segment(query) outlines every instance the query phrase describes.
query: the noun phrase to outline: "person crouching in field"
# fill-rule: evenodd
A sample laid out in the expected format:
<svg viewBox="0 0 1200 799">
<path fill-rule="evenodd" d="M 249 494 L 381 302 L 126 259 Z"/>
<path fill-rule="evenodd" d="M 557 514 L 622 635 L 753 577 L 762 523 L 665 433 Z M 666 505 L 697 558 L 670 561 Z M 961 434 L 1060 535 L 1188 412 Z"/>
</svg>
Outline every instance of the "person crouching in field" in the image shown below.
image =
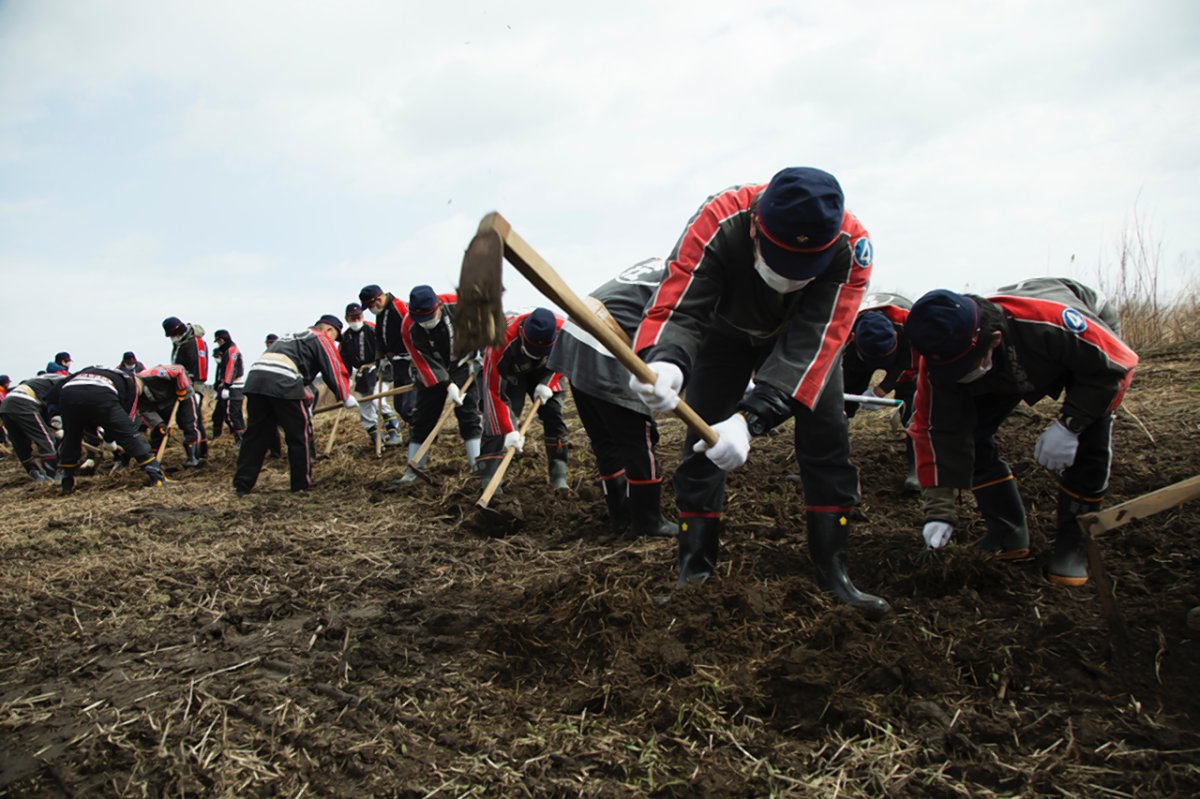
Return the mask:
<svg viewBox="0 0 1200 799">
<path fill-rule="evenodd" d="M 485 491 L 509 447 L 519 453 L 523 451 L 524 437 L 518 428 L 526 397 L 536 398 L 541 404 L 537 412 L 543 431 L 550 485 L 556 489 L 568 488 L 568 432 L 562 413 L 561 376 L 547 367 L 547 362 L 563 320 L 547 309 L 539 307 L 532 312 L 514 317 L 508 324 L 503 345 L 487 348 L 481 373 L 484 380 L 482 453 L 478 461 L 482 487 Z"/>
<path fill-rule="evenodd" d="M 244 386 L 247 403 L 248 425 L 238 457 L 233 485 L 237 494 L 242 497 L 253 489 L 277 427 L 282 427 L 288 451 L 291 491 L 307 491 L 312 485 L 308 410 L 306 406 L 306 387 L 319 373 L 328 389 L 348 408 L 356 408 L 358 403 L 350 391 L 349 376 L 335 346 L 343 324 L 337 316 L 325 314 L 308 330 L 280 338 L 249 367 Z"/>
<path fill-rule="evenodd" d="M 908 336 L 922 357 L 910 433 L 914 440 L 925 518 L 922 534 L 928 548 L 944 547 L 958 522 L 954 499 L 958 490 L 972 489 L 987 531 L 974 545 L 1014 561 L 1029 555 L 1029 531 L 1022 501 L 1009 465 L 1001 457 L 995 437 L 998 427 L 1023 399 L 1029 404 L 1065 393 L 1059 417 L 1041 434 L 1033 453 L 1038 463 L 1059 475 L 1056 535 L 1047 571 L 1050 582 L 1074 587 L 1087 582 L 1086 557 L 1076 517 L 1099 508 L 1107 488 L 1111 464 L 1111 434 L 1114 416 L 1132 379 L 1139 357 L 1120 339 L 1117 310 L 1093 289 L 1066 278 L 1036 278 L 1002 288 L 988 298 L 940 289 L 925 294 L 914 305 L 905 323 Z"/>
<path fill-rule="evenodd" d="M 173 412 L 176 408 L 175 423 L 183 435 L 183 447 L 185 455 L 184 467 L 197 467 L 201 465 L 198 449 L 201 436 L 195 413 L 194 388 L 183 367 L 177 364 L 155 366 L 138 373 L 141 395 L 139 413 L 150 432 L 150 446 L 156 453 L 166 434 Z"/>
<path fill-rule="evenodd" d="M 105 440 L 119 445 L 146 473 L 149 487 L 162 487 L 167 482 L 158 461 L 146 440 L 139 434 L 133 421 L 137 416 L 141 386 L 139 378 L 125 371 L 89 366 L 62 382 L 57 391 L 57 402 L 62 419 L 64 433 L 60 449 L 61 487 L 63 495 L 71 494 L 75 485 L 75 471 L 79 469 L 84 431 L 103 427 Z"/>
<path fill-rule="evenodd" d="M 674 537 L 679 526 L 664 519 L 661 512 L 662 473 L 656 451 L 659 438 L 658 427 L 645 404 L 628 385 L 629 371 L 588 333 L 568 319 L 560 332 L 546 367 L 567 377 L 574 402 L 594 455 L 604 493 L 610 525 L 615 532 L 627 532 L 631 536 Z M 589 300 L 604 306 L 602 317 L 619 327 L 627 341 L 635 335 L 646 306 L 667 272 L 664 260 L 653 258 L 637 263 L 590 293 Z"/>
<path fill-rule="evenodd" d="M 58 462 L 57 442 L 50 426 L 47 400 L 67 377 L 62 374 L 45 374 L 21 382 L 18 386 L 11 389 L 0 403 L 0 417 L 10 436 L 15 454 L 34 481 L 50 481 L 56 477 Z M 34 455 L 35 446 L 39 454 Z"/>
</svg>

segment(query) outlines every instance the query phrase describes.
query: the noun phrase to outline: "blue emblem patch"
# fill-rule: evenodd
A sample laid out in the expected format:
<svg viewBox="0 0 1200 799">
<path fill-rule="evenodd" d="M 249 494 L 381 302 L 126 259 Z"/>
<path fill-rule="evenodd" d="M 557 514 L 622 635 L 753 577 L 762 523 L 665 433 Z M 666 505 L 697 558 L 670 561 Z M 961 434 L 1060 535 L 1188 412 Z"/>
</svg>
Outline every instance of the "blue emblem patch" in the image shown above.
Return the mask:
<svg viewBox="0 0 1200 799">
<path fill-rule="evenodd" d="M 871 265 L 873 258 L 873 246 L 871 241 L 866 238 L 860 238 L 855 242 L 853 250 L 853 259 L 856 265 L 861 268 L 865 268 Z"/>
<path fill-rule="evenodd" d="M 1061 314 L 1061 318 L 1063 323 L 1066 328 L 1076 334 L 1080 334 L 1086 331 L 1088 326 L 1086 318 L 1078 311 L 1072 308 L 1064 308 Z"/>
</svg>

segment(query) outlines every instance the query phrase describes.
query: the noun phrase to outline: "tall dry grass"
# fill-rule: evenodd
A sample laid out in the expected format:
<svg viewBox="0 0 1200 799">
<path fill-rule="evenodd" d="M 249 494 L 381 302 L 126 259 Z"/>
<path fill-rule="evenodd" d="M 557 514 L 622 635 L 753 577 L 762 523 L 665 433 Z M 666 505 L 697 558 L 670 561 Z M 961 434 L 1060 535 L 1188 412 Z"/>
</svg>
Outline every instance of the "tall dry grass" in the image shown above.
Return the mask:
<svg viewBox="0 0 1200 799">
<path fill-rule="evenodd" d="M 1177 265 L 1181 280 L 1170 281 L 1164 267 L 1164 245 L 1135 207 L 1131 220 L 1126 226 L 1117 245 L 1117 260 L 1115 265 L 1101 263 L 1097 268 L 1096 287 L 1107 295 L 1119 309 L 1122 337 L 1136 352 L 1185 342 L 1200 341 L 1200 277 L 1196 273 L 1195 265 L 1189 257 L 1181 256 Z"/>
</svg>

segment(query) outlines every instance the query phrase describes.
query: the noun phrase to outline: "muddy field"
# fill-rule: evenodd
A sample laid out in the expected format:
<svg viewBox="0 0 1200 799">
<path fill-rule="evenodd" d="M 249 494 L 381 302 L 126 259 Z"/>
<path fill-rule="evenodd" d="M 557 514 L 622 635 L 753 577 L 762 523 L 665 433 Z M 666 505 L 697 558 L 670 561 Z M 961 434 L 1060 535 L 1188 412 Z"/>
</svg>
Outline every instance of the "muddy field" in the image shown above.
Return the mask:
<svg viewBox="0 0 1200 799">
<path fill-rule="evenodd" d="M 931 563 L 920 560 L 919 503 L 900 491 L 904 455 L 894 427 L 879 413 L 860 415 L 851 428 L 865 496 L 852 539 L 851 571 L 859 586 L 888 597 L 897 612 L 876 624 L 828 602 L 810 578 L 788 429 L 758 444 L 750 464 L 729 480 L 729 522 L 718 579 L 706 586 L 674 589 L 674 541 L 621 539 L 605 532 L 603 504 L 576 419 L 570 493 L 550 494 L 538 452 L 517 461 L 495 518 L 481 519 L 456 435 L 445 434 L 430 463 L 439 485 L 392 486 L 403 467 L 400 449 L 376 461 L 360 428 L 344 418 L 334 455 L 319 462 L 312 493 L 290 495 L 284 462 L 269 462 L 257 492 L 237 500 L 228 484 L 235 454 L 228 437 L 215 442 L 208 466 L 183 473 L 170 491 L 141 490 L 136 475 L 86 477 L 69 501 L 26 481 L 10 458 L 0 464 L 0 796 L 594 796 L 1099 797 L 1200 796 L 1200 631 L 1188 630 L 1187 611 L 1200 603 L 1200 501 L 1132 525 L 1100 541 L 1130 641 L 1112 635 L 1093 586 L 1064 590 L 1044 583 L 1037 560 L 1013 565 L 979 555 L 960 542 Z M 1110 502 L 1121 501 L 1200 472 L 1200 348 L 1147 355 L 1119 420 Z M 1053 481 L 1031 458 L 1032 445 L 1055 411 L 1047 402 L 1012 417 L 1002 436 L 1030 508 L 1035 550 L 1045 552 L 1054 514 Z M 668 421 L 662 456 L 673 465 L 682 427 Z M 317 423 L 322 449 L 331 424 L 327 415 Z"/>
</svg>

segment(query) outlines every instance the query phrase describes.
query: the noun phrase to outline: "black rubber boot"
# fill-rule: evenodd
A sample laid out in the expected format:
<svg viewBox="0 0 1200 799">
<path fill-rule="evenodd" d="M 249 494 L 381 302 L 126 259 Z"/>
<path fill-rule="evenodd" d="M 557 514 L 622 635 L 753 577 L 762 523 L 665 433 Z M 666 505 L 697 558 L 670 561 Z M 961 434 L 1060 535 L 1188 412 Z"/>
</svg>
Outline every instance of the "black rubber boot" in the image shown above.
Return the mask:
<svg viewBox="0 0 1200 799">
<path fill-rule="evenodd" d="M 61 495 L 66 496 L 70 494 L 74 491 L 75 483 L 74 469 L 64 468 L 60 471 L 60 476 Z"/>
<path fill-rule="evenodd" d="M 1099 510 L 1102 503 L 1101 499 L 1089 500 L 1078 499 L 1061 490 L 1058 493 L 1056 534 L 1053 551 L 1048 564 L 1047 577 L 1051 583 L 1067 586 L 1081 586 L 1087 583 L 1088 578 L 1086 548 L 1082 539 L 1082 533 L 1077 522 L 1078 516 Z"/>
<path fill-rule="evenodd" d="M 379 434 L 376 426 L 372 426 L 365 430 L 370 442 L 370 446 L 374 447 L 376 443 L 376 438 Z"/>
<path fill-rule="evenodd" d="M 678 584 L 702 583 L 709 579 L 714 571 L 719 551 L 719 542 L 721 523 L 720 518 L 690 517 L 680 521 L 678 536 L 679 567 Z"/>
<path fill-rule="evenodd" d="M 142 470 L 144 471 L 148 479 L 146 485 L 148 487 L 165 487 L 169 482 L 162 470 L 160 465 L 157 459 L 152 457 L 150 461 L 141 465 Z"/>
<path fill-rule="evenodd" d="M 1029 532 L 1025 512 L 1015 479 L 1009 478 L 972 490 L 986 527 L 986 533 L 974 543 L 974 547 L 987 551 L 996 552 L 1001 559 L 1012 560 L 1029 557 Z"/>
<path fill-rule="evenodd" d="M 567 481 L 568 467 L 567 460 L 551 459 L 548 464 L 549 483 L 553 489 L 569 489 L 569 485 Z"/>
<path fill-rule="evenodd" d="M 610 526 L 615 533 L 625 533 L 630 527 L 630 512 L 627 481 L 623 473 L 606 480 L 602 479 L 601 484 L 608 512 Z"/>
<path fill-rule="evenodd" d="M 199 467 L 201 463 L 198 457 L 198 445 L 186 445 L 185 443 L 184 447 L 186 459 L 183 465 L 186 467 Z"/>
<path fill-rule="evenodd" d="M 631 520 L 630 535 L 634 537 L 671 537 L 679 534 L 679 526 L 662 518 L 661 510 L 661 483 L 630 483 L 628 487 L 630 522 Z"/>
<path fill-rule="evenodd" d="M 817 581 L 821 588 L 831 593 L 839 600 L 861 612 L 870 619 L 878 619 L 891 611 L 890 605 L 882 598 L 861 592 L 855 587 L 846 571 L 848 546 L 849 520 L 846 514 L 834 512 L 808 512 L 806 516 L 809 552 L 815 568 Z"/>
</svg>

